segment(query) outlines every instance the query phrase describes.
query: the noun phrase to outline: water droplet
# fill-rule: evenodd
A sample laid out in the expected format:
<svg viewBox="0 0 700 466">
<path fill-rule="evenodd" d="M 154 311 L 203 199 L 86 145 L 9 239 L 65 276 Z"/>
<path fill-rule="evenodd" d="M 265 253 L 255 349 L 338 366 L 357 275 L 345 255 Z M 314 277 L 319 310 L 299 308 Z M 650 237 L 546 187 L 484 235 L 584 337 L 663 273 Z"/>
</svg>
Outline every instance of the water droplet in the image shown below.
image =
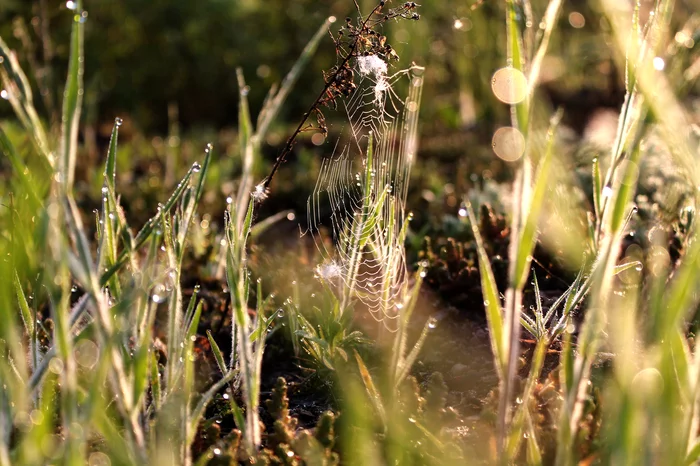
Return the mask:
<svg viewBox="0 0 700 466">
<path fill-rule="evenodd" d="M 52 358 L 49 363 L 49 370 L 53 373 L 58 375 L 62 373 L 63 372 L 64 364 L 62 360 L 57 358 Z"/>
<path fill-rule="evenodd" d="M 433 317 L 431 317 L 428 321 L 428 323 L 427 324 L 429 329 L 434 329 L 437 327 L 437 323 L 438 323 L 437 319 Z"/>
<path fill-rule="evenodd" d="M 195 174 L 196 173 L 200 172 L 201 168 L 201 166 L 198 162 L 194 162 L 192 166 L 192 170 Z"/>
<path fill-rule="evenodd" d="M 459 209 L 458 214 L 461 217 L 466 217 L 468 213 L 466 208 L 463 207 Z"/>
<path fill-rule="evenodd" d="M 205 153 L 208 153 L 212 151 L 213 149 L 213 145 L 210 143 L 208 143 L 205 148 Z"/>
<path fill-rule="evenodd" d="M 116 117 L 115 120 L 115 124 L 118 128 L 119 127 L 123 124 L 123 119 L 119 117 Z"/>
<path fill-rule="evenodd" d="M 414 417 L 410 417 L 408 418 L 409 422 L 414 423 L 416 423 L 416 419 Z"/>
<path fill-rule="evenodd" d="M 285 314 L 284 310 L 281 308 L 280 307 L 277 311 L 277 317 L 279 318 L 283 318 Z"/>
<path fill-rule="evenodd" d="M 635 266 L 635 270 L 638 272 L 641 272 L 643 268 L 643 266 L 641 262 L 640 262 Z"/>
<path fill-rule="evenodd" d="M 163 284 L 159 284 L 154 287 L 153 295 L 152 298 L 154 303 L 159 304 L 165 301 L 166 297 L 166 288 Z"/>
<path fill-rule="evenodd" d="M 602 191 L 602 194 L 603 198 L 608 198 L 612 196 L 612 188 L 609 186 L 605 186 Z"/>
<path fill-rule="evenodd" d="M 490 304 L 489 300 L 484 300 L 483 304 L 485 305 L 483 306 L 489 306 Z"/>
<path fill-rule="evenodd" d="M 517 405 L 518 404 L 522 404 L 523 402 L 522 398 L 518 397 L 517 397 L 515 401 Z"/>
</svg>

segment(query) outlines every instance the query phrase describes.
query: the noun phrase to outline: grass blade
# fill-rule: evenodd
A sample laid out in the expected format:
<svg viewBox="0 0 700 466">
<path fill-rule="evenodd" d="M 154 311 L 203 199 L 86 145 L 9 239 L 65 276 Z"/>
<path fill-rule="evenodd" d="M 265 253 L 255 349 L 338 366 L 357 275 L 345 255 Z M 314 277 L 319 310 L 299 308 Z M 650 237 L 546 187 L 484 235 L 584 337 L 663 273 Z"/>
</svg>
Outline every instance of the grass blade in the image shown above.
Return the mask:
<svg viewBox="0 0 700 466">
<path fill-rule="evenodd" d="M 85 13 L 82 8 L 82 0 L 76 0 L 76 10 L 73 20 L 68 71 L 63 100 L 60 163 L 60 174 L 64 192 L 70 193 L 74 182 L 74 172 L 77 154 L 78 131 L 83 93 L 83 69 L 84 65 L 83 46 L 83 26 Z"/>
<path fill-rule="evenodd" d="M 470 203 L 466 203 L 466 207 L 471 228 L 476 241 L 479 263 L 479 267 L 482 289 L 492 351 L 495 359 L 495 364 L 501 380 L 505 372 L 507 357 L 503 331 L 504 325 L 501 309 L 501 303 L 496 283 L 481 235 L 478 229 L 478 221 Z"/>
<path fill-rule="evenodd" d="M 335 22 L 335 17 L 329 17 L 320 27 L 305 47 L 298 59 L 284 78 L 280 87 L 273 97 L 269 99 L 261 112 L 258 119 L 255 138 L 259 141 L 263 140 L 271 123 L 278 114 L 284 102 L 288 96 L 299 77 L 301 72 L 315 52 L 321 40 L 328 30 L 329 26 Z"/>
<path fill-rule="evenodd" d="M 354 351 L 355 358 L 357 362 L 361 377 L 371 401 L 384 425 L 386 426 L 387 418 L 383 403 L 380 395 L 364 362 L 357 351 Z"/>
<path fill-rule="evenodd" d="M 529 207 L 524 225 L 522 229 L 517 250 L 515 273 L 514 277 L 518 281 L 514 284 L 517 289 L 522 290 L 526 283 L 531 260 L 531 255 L 537 240 L 537 227 L 539 222 L 543 204 L 548 187 L 550 184 L 549 174 L 551 169 L 554 149 L 555 131 L 562 116 L 562 112 L 558 111 L 553 117 L 551 121 L 547 136 L 548 141 L 545 154 L 539 165 L 538 173 L 535 181 L 535 185 L 529 203 Z"/>
</svg>

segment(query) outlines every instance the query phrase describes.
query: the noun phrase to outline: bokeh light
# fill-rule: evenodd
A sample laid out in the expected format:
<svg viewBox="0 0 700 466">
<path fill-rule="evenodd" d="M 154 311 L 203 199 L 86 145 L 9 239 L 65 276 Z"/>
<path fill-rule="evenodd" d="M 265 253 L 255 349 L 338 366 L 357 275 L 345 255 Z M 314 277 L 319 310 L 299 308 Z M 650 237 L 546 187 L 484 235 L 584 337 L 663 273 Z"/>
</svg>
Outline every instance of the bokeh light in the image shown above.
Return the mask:
<svg viewBox="0 0 700 466">
<path fill-rule="evenodd" d="M 512 67 L 504 67 L 495 72 L 492 79 L 492 90 L 495 96 L 501 101 L 507 104 L 516 104 L 521 102 L 527 97 L 527 79 L 521 71 Z"/>
<path fill-rule="evenodd" d="M 523 155 L 525 148 L 525 138 L 519 130 L 513 127 L 502 127 L 497 130 L 494 135 L 492 141 L 493 149 L 497 156 L 505 161 L 512 162 L 517 160 Z"/>
<path fill-rule="evenodd" d="M 572 27 L 579 29 L 584 27 L 586 22 L 585 18 L 580 12 L 574 11 L 569 14 L 568 19 L 569 22 Z"/>
</svg>

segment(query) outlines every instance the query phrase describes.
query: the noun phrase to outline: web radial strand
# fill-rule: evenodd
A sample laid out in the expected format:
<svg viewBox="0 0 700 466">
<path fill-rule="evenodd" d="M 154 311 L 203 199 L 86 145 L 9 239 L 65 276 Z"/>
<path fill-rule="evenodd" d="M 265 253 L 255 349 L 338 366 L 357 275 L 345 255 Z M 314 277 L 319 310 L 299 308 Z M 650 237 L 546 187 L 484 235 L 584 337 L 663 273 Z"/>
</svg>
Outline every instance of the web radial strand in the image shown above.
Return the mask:
<svg viewBox="0 0 700 466">
<path fill-rule="evenodd" d="M 404 246 L 405 209 L 409 178 L 417 147 L 417 125 L 423 82 L 423 68 L 415 66 L 388 76 L 386 64 L 376 56 L 358 58 L 354 64 L 356 90 L 348 97 L 338 102 L 348 122 L 335 145 L 332 154 L 322 161 L 317 182 L 307 202 L 308 231 L 313 237 L 323 259 L 316 269 L 318 277 L 333 283 L 346 306 L 352 300 L 360 300 L 373 317 L 391 331 L 396 329 L 398 319 L 407 300 L 408 276 Z M 328 248 L 323 235 L 331 234 L 334 246 L 332 252 Z"/>
</svg>

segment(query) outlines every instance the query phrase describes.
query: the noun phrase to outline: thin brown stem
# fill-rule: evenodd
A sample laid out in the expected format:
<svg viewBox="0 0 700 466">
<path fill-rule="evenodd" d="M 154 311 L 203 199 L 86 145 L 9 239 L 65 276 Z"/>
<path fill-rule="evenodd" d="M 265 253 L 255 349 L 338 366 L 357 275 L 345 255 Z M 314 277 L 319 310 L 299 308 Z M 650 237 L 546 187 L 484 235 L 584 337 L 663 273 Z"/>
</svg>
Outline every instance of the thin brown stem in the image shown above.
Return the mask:
<svg viewBox="0 0 700 466">
<path fill-rule="evenodd" d="M 299 134 L 305 130 L 305 125 L 311 115 L 317 111 L 319 106 L 327 95 L 327 93 L 336 80 L 337 75 L 342 72 L 349 61 L 354 55 L 362 35 L 358 34 L 353 41 L 349 52 L 345 55 L 333 74 L 326 79 L 326 83 L 321 91 L 307 112 L 305 112 L 295 131 L 292 133 L 274 164 L 269 175 L 263 180 L 262 186 L 266 192 L 274 176 L 293 148 Z M 365 31 L 371 18 L 384 7 L 379 3 L 362 23 L 360 28 L 360 32 Z"/>
</svg>

